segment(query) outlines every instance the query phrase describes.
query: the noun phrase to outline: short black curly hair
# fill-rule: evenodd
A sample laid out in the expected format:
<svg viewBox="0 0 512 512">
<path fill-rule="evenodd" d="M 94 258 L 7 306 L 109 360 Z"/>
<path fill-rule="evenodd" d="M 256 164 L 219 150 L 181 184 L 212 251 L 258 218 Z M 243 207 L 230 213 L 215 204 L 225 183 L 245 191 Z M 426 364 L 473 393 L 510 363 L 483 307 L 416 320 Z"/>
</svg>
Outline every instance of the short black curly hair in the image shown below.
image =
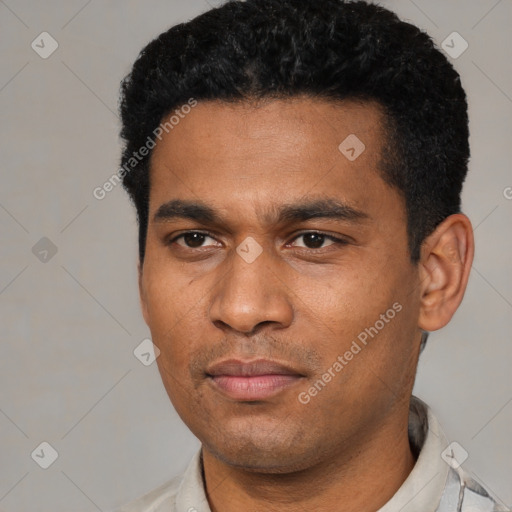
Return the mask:
<svg viewBox="0 0 512 512">
<path fill-rule="evenodd" d="M 460 212 L 461 202 L 460 196 L 470 155 L 467 101 L 458 73 L 428 35 L 413 25 L 402 21 L 393 13 L 381 6 L 363 1 L 321 0 L 232 0 L 185 23 L 174 26 L 151 42 L 141 51 L 130 73 L 121 84 L 120 107 L 124 145 L 119 175 L 136 208 L 139 226 L 139 254 L 141 265 L 144 259 L 148 220 L 150 151 L 143 157 L 134 155 L 145 146 L 166 115 L 190 101 L 217 100 L 233 102 L 267 98 L 284 98 L 302 95 L 333 101 L 346 100 L 376 101 L 383 109 L 387 138 L 379 169 L 386 182 L 399 190 L 405 199 L 411 260 L 418 263 L 422 242 L 446 216 Z"/>
</svg>

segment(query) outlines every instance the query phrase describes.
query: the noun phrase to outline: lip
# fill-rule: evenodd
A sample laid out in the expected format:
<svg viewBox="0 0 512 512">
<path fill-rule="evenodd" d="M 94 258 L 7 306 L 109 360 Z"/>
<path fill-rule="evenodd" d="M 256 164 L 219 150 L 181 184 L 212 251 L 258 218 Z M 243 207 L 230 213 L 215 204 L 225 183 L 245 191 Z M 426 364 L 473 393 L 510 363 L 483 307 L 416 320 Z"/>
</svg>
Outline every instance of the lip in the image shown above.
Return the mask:
<svg viewBox="0 0 512 512">
<path fill-rule="evenodd" d="M 250 361 L 245 361 L 234 359 L 228 359 L 215 364 L 207 369 L 206 374 L 212 384 L 216 389 L 230 398 L 240 401 L 257 401 L 272 397 L 282 392 L 302 379 L 304 375 L 289 366 L 269 360 L 261 359 Z"/>
</svg>

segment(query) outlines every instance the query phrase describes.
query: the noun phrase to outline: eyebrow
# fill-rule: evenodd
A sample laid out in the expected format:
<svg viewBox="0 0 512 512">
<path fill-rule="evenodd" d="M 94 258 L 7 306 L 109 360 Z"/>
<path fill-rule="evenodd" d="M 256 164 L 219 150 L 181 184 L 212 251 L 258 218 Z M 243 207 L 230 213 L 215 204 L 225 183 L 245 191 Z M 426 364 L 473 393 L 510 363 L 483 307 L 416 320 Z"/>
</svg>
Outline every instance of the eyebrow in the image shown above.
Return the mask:
<svg viewBox="0 0 512 512">
<path fill-rule="evenodd" d="M 296 222 L 303 222 L 313 219 L 321 218 L 356 222 L 369 219 L 369 215 L 348 205 L 336 199 L 326 198 L 327 199 L 310 200 L 292 204 L 286 204 L 274 207 L 270 211 L 263 215 L 263 220 L 269 224 L 282 224 Z M 221 214 L 213 208 L 201 202 L 175 199 L 162 204 L 158 209 L 153 218 L 154 223 L 182 219 L 193 220 L 205 224 L 225 224 Z"/>
</svg>

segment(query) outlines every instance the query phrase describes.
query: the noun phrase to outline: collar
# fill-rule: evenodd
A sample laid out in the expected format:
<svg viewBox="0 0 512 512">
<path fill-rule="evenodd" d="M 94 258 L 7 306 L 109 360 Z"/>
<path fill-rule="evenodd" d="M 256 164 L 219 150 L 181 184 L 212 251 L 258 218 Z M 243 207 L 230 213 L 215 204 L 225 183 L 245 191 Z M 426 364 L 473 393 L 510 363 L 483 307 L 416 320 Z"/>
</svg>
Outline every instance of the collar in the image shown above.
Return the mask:
<svg viewBox="0 0 512 512">
<path fill-rule="evenodd" d="M 430 408 L 422 401 L 412 395 L 410 403 L 409 426 L 409 439 L 413 453 L 419 454 L 416 462 L 410 474 L 395 494 L 378 512 L 435 512 L 438 508 L 445 487 L 449 471 L 449 465 L 441 458 L 441 454 L 448 444 L 447 440 Z"/>
<path fill-rule="evenodd" d="M 391 499 L 377 512 L 419 512 L 435 512 L 439 505 L 446 483 L 450 467 L 441 459 L 441 454 L 448 444 L 447 440 L 430 408 L 421 400 L 412 395 L 410 403 L 409 424 L 409 439 L 413 453 L 418 457 L 413 469 L 402 485 Z M 185 473 L 176 497 L 176 509 L 180 511 L 195 512 L 211 512 L 205 492 L 202 470 L 201 450 L 199 450 L 192 459 Z"/>
</svg>

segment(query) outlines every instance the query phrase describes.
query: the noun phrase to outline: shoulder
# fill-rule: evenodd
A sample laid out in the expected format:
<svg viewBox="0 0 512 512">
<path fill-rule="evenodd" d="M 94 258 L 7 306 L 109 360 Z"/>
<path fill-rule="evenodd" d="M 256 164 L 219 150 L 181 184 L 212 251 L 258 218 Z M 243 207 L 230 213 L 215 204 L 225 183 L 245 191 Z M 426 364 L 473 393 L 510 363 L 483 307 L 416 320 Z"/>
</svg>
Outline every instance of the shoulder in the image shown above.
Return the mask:
<svg viewBox="0 0 512 512">
<path fill-rule="evenodd" d="M 114 512 L 159 512 L 161 511 L 170 512 L 174 510 L 175 501 L 183 476 L 179 475 L 145 494 L 115 510 Z"/>
<path fill-rule="evenodd" d="M 144 495 L 116 510 L 113 512 L 174 512 L 179 509 L 180 512 L 189 511 L 198 511 L 195 507 L 201 504 L 202 510 L 210 510 L 207 505 L 208 501 L 204 489 L 204 483 L 202 475 L 202 453 L 200 449 L 193 457 L 184 473 L 181 475 L 163 484 Z"/>
<path fill-rule="evenodd" d="M 510 512 L 510 510 L 496 502 L 487 490 L 480 484 L 464 472 L 461 472 L 461 478 L 464 491 L 464 498 L 462 504 L 462 512 L 484 511 L 495 512 Z"/>
<path fill-rule="evenodd" d="M 474 479 L 460 467 L 458 468 L 450 468 L 445 493 L 437 512 L 449 512 L 453 511 L 468 512 L 510 512 L 510 509 L 500 504 L 492 497 L 490 492 Z"/>
</svg>

